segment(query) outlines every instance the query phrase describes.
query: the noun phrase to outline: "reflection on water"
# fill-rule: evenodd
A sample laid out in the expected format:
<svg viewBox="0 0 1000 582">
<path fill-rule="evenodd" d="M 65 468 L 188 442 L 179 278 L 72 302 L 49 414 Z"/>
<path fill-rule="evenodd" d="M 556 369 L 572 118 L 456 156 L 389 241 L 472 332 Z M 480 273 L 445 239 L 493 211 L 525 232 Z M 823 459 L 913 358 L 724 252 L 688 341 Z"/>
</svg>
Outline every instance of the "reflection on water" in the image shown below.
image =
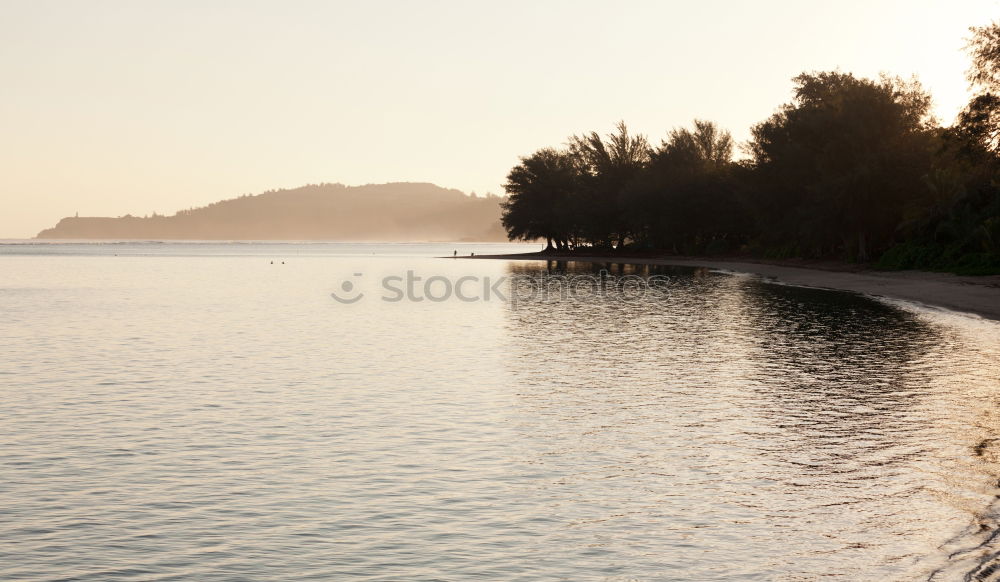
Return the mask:
<svg viewBox="0 0 1000 582">
<path fill-rule="evenodd" d="M 73 256 L 0 257 L 5 358 L 0 366 L 0 511 L 0 579 L 398 580 L 469 579 L 844 580 L 989 579 L 997 544 L 1000 460 L 1000 326 L 976 318 L 882 302 L 851 294 L 778 285 L 747 276 L 696 270 L 606 264 L 441 261 L 439 247 L 391 252 L 366 245 L 238 250 L 164 246 L 154 257 L 127 246 Z M 409 268 L 425 276 L 595 274 L 667 277 L 670 284 L 639 299 L 581 293 L 516 302 L 335 303 L 328 294 L 346 273 L 397 274 Z M 289 259 L 285 265 L 269 264 L 272 252 Z"/>
<path fill-rule="evenodd" d="M 935 573 L 940 580 L 966 572 L 991 553 L 986 547 L 972 551 L 968 561 L 948 560 L 950 550 L 976 548 L 997 525 L 991 507 L 1000 470 L 995 457 L 976 454 L 976 447 L 1000 434 L 996 411 L 1000 339 L 993 324 L 949 316 L 956 327 L 937 324 L 946 317 L 905 310 L 852 294 L 770 284 L 755 278 L 690 270 L 606 265 L 549 264 L 552 274 L 606 271 L 613 273 L 668 274 L 673 282 L 670 295 L 647 297 L 641 302 L 553 301 L 522 304 L 510 314 L 510 367 L 516 371 L 524 412 L 520 425 L 523 460 L 553 472 L 549 486 L 534 490 L 543 505 L 562 508 L 568 526 L 557 545 L 572 554 L 599 548 L 619 558 L 617 575 L 641 570 L 655 577 L 691 579 L 762 578 L 917 579 Z M 664 561 L 664 548 L 685 548 L 691 551 L 675 563 Z M 953 534 L 952 548 L 941 546 Z"/>
</svg>

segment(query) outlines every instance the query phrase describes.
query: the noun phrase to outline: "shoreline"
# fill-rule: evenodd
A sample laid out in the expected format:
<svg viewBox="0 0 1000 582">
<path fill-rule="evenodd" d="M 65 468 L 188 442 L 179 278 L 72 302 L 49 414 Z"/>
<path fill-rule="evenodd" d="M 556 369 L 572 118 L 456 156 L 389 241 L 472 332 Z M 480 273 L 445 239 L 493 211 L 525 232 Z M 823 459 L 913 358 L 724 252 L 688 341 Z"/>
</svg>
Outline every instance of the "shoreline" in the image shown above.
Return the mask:
<svg viewBox="0 0 1000 582">
<path fill-rule="evenodd" d="M 878 297 L 901 300 L 978 316 L 1000 322 L 1000 276 L 967 276 L 921 271 L 875 271 L 856 265 L 829 262 L 783 261 L 759 262 L 743 259 L 624 255 L 583 255 L 541 252 L 502 255 L 458 256 L 465 259 L 494 259 L 532 261 L 600 262 L 708 268 L 756 275 L 792 285 L 848 291 Z"/>
</svg>

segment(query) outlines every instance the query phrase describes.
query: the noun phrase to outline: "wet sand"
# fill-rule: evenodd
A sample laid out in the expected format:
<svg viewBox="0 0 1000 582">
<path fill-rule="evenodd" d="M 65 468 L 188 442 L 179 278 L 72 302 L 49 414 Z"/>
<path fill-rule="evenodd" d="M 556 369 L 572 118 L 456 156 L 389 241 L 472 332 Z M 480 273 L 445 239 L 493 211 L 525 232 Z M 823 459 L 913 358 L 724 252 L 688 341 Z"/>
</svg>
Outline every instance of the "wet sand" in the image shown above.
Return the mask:
<svg viewBox="0 0 1000 582">
<path fill-rule="evenodd" d="M 754 274 L 788 284 L 850 291 L 880 297 L 903 300 L 960 312 L 975 314 L 985 318 L 1000 321 L 1000 276 L 961 276 L 952 274 L 917 271 L 884 271 L 864 270 L 852 265 L 832 263 L 813 263 L 806 267 L 787 264 L 793 262 L 757 262 L 742 260 L 612 255 L 573 255 L 537 253 L 506 255 L 487 255 L 458 258 L 583 262 L 601 262 L 699 267 Z"/>
</svg>

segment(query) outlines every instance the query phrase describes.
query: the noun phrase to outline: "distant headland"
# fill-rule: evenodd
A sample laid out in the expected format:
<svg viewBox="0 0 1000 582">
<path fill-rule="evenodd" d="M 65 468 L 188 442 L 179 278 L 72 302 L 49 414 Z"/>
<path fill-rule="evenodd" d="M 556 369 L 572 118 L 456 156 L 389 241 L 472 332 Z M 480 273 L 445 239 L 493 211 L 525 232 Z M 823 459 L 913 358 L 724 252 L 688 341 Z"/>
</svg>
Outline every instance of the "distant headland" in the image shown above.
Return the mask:
<svg viewBox="0 0 1000 582">
<path fill-rule="evenodd" d="M 55 227 L 41 231 L 36 238 L 45 239 L 246 240 L 324 240 L 401 242 L 445 240 L 506 241 L 507 237 L 500 223 L 502 197 L 492 195 L 476 196 L 426 183 L 402 182 L 348 186 L 339 183 L 310 185 L 288 190 L 275 190 L 256 195 L 246 195 L 179 212 L 171 216 L 72 217 L 63 218 Z"/>
</svg>

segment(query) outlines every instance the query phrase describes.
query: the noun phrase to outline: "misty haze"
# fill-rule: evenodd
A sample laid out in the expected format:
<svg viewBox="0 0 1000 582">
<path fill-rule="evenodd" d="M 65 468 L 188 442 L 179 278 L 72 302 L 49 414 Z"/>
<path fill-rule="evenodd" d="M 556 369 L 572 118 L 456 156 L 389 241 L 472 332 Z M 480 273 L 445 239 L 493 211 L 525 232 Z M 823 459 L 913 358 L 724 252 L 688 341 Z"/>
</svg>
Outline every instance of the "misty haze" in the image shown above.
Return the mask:
<svg viewBox="0 0 1000 582">
<path fill-rule="evenodd" d="M 63 218 L 55 227 L 41 231 L 36 238 L 49 239 L 111 239 L 268 240 L 415 241 L 449 240 L 502 241 L 507 239 L 500 225 L 500 196 L 476 197 L 430 184 L 410 183 L 394 183 L 351 187 L 340 184 L 309 185 L 291 190 L 279 190 L 217 202 L 204 207 L 181 211 L 171 216 L 73 217 Z"/>
<path fill-rule="evenodd" d="M 0 347 L 0 581 L 536 581 L 1000 581 L 1000 20 L 1000 0 L 806 3 L 787 0 L 464 2 L 0 0 Z"/>
</svg>

